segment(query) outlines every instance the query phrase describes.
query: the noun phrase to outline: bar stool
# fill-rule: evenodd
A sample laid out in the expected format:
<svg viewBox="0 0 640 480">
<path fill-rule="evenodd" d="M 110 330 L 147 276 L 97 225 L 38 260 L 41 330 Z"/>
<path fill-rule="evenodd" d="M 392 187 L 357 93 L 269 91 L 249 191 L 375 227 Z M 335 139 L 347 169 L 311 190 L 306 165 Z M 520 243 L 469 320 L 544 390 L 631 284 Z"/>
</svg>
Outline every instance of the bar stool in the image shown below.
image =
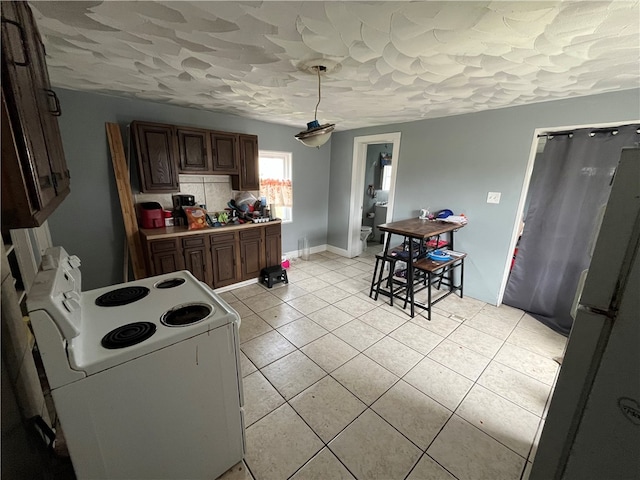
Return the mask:
<svg viewBox="0 0 640 480">
<path fill-rule="evenodd" d="M 427 292 L 427 303 L 424 307 L 427 311 L 427 319 L 431 321 L 431 308 L 433 304 L 458 291 L 460 298 L 463 298 L 464 272 L 464 260 L 467 255 L 463 252 L 449 260 L 442 262 L 432 260 L 428 258 L 423 258 L 414 263 L 414 269 L 425 275 Z M 433 301 L 432 298 L 431 286 L 437 282 L 439 290 L 443 283 L 449 289 L 447 293 Z M 460 268 L 460 281 L 458 285 L 454 285 L 453 271 Z M 445 274 L 450 274 L 448 279 L 443 278 Z"/>
<path fill-rule="evenodd" d="M 393 305 L 393 292 L 392 275 L 395 269 L 396 259 L 385 254 L 385 251 L 375 255 L 376 261 L 372 277 L 369 296 L 371 299 L 375 289 L 375 296 L 373 299 L 377 301 L 379 294 L 379 288 L 383 281 L 383 276 L 386 264 L 388 261 L 389 267 L 389 276 L 385 279 L 390 289 L 391 297 L 391 305 Z M 377 271 L 380 266 L 380 272 Z"/>
</svg>

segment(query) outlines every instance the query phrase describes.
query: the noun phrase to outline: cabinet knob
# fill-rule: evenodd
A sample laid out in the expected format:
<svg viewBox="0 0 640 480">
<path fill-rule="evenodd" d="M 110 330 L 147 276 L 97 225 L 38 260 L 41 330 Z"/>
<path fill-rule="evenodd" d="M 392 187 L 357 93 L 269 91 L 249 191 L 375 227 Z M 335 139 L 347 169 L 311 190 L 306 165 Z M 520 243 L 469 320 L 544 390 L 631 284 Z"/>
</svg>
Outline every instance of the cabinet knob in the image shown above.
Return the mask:
<svg viewBox="0 0 640 480">
<path fill-rule="evenodd" d="M 39 177 L 39 184 L 41 188 L 49 188 L 53 186 L 53 184 L 52 177 L 48 175 L 44 175 Z"/>
</svg>

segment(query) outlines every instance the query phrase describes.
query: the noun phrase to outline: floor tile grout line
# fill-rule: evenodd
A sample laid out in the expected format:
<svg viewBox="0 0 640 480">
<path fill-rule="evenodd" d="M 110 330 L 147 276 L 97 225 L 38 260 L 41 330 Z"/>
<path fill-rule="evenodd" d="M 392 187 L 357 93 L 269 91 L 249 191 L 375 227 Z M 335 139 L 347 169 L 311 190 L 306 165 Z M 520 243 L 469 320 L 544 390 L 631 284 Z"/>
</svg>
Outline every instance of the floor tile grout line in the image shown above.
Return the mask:
<svg viewBox="0 0 640 480">
<path fill-rule="evenodd" d="M 489 391 L 499 397 L 528 412 L 533 414 L 535 416 L 541 421 L 542 417 L 534 414 L 525 408 L 491 390 L 488 388 L 476 382 L 474 383 L 465 394 L 454 410 L 453 409 L 452 416 L 456 415 L 463 420 L 494 440 L 521 457 L 522 455 L 509 446 L 504 443 L 500 440 L 496 438 L 488 432 L 477 426 L 473 424 L 469 421 L 457 413 L 459 409 L 464 401 L 468 396 L 471 391 L 476 385 Z M 535 442 L 535 433 L 533 438 L 530 448 L 531 450 L 534 440 Z M 526 464 L 527 457 L 523 457 Z M 488 364 L 484 369 L 488 368 Z"/>
<path fill-rule="evenodd" d="M 408 478 L 415 469 L 422 459 L 426 456 L 439 466 L 449 474 L 453 479 L 458 480 L 459 480 L 459 477 L 455 475 L 430 455 L 428 454 L 426 450 L 425 450 L 404 478 L 404 480 L 407 480 Z"/>
<path fill-rule="evenodd" d="M 494 359 L 495 359 L 495 355 L 497 355 L 497 351 L 496 354 L 495 353 L 493 357 L 487 357 L 479 353 L 474 351 L 476 353 L 483 356 L 489 359 L 489 363 L 485 366 L 480 374 L 476 380 L 470 379 L 467 377 L 453 370 L 449 367 L 434 359 L 433 359 L 427 355 L 423 355 L 423 359 L 428 358 L 433 361 L 439 364 L 455 373 L 464 377 L 473 382 L 473 384 L 465 394 L 456 407 L 452 412 L 452 415 L 456 414 L 456 412 L 458 409 L 475 385 L 479 385 L 479 386 L 488 390 L 494 394 L 520 408 L 530 413 L 531 413 L 542 420 L 542 416 L 539 416 L 526 408 L 519 405 L 511 400 L 506 398 L 490 389 L 478 383 L 477 382 L 482 375 L 489 366 Z M 495 438 L 487 432 L 477 427 L 476 428 L 479 430 L 502 445 L 515 453 L 521 457 L 523 456 L 519 454 L 520 453 L 514 451 L 512 448 L 506 445 L 499 440 Z M 404 381 L 410 385 L 414 388 L 417 388 L 405 380 L 404 379 L 404 377 L 418 365 L 417 362 L 411 369 L 402 376 L 399 379 Z M 434 399 L 429 395 L 419 389 L 416 389 L 419 391 L 424 394 L 431 399 L 441 405 L 446 409 L 451 411 L 450 409 L 439 402 L 435 399 Z M 458 343 L 453 340 L 450 340 L 450 341 L 459 345 Z M 437 438 L 437 434 L 432 441 L 431 443 Z M 459 417 L 468 422 L 469 424 L 469 422 L 462 417 Z M 469 348 L 463 345 L 462 345 L 460 345 L 466 348 Z M 448 340 L 448 336 L 444 338 Z M 506 343 L 507 342 L 503 341 L 503 346 L 505 342 Z M 370 359 L 373 360 L 375 363 L 375 359 Z M 472 424 L 471 423 L 474 427 L 476 426 Z M 448 423 L 448 421 L 444 424 Z M 526 463 L 526 459 L 525 457 L 525 461 Z M 474 350 L 469 349 L 472 351 Z M 371 357 L 366 356 L 369 358 Z M 373 401 L 372 406 L 374 402 Z M 435 346 L 434 349 L 436 348 Z M 506 367 L 509 368 L 511 367 Z M 534 439 L 535 441 L 535 436 Z"/>
<path fill-rule="evenodd" d="M 525 372 L 518 370 L 495 358 L 491 360 L 494 361 L 499 364 L 516 371 L 530 378 L 550 387 L 553 387 L 553 385 L 542 381 L 537 378 L 532 376 Z M 551 361 L 553 361 L 550 359 L 546 359 Z"/>
<path fill-rule="evenodd" d="M 427 354 L 424 354 L 415 350 L 410 346 L 399 340 L 395 339 L 390 335 L 394 332 L 403 326 L 408 322 L 412 320 L 411 318 L 407 318 L 402 324 L 397 327 L 386 333 L 377 329 L 376 330 L 383 334 L 383 337 L 376 341 L 364 350 L 360 350 L 356 348 L 356 351 L 358 351 L 358 355 L 362 353 L 364 355 L 369 359 L 381 367 L 388 371 L 388 369 L 371 358 L 367 356 L 364 352 L 373 346 L 381 341 L 386 337 L 389 337 L 397 341 L 404 346 L 421 355 L 422 359 L 420 361 L 428 356 L 433 350 L 435 348 L 443 341 L 441 340 L 439 341 L 437 345 L 432 348 Z M 365 404 L 366 406 L 365 410 L 359 415 L 356 418 L 356 419 L 360 417 L 367 409 L 369 409 L 385 422 L 388 426 L 389 425 L 395 430 L 399 433 L 410 442 L 414 445 L 416 445 L 414 443 L 392 425 L 390 424 L 383 418 L 373 410 L 372 406 L 384 395 L 392 388 L 396 385 L 397 385 L 400 380 L 404 381 L 404 377 L 414 368 L 415 368 L 415 364 L 411 369 L 401 376 L 396 375 L 395 373 L 391 372 L 393 375 L 397 377 L 397 380 L 384 392 L 374 400 L 372 401 L 370 405 Z M 494 338 L 497 338 L 503 342 L 498 350 L 490 359 L 490 362 L 480 375 L 481 376 L 488 367 L 491 362 L 495 361 L 501 365 L 503 365 L 507 368 L 514 370 L 519 373 L 524 373 L 514 369 L 508 366 L 503 364 L 497 360 L 495 358 L 498 352 L 503 348 L 506 343 L 522 348 L 524 348 L 517 345 L 511 344 L 513 343 L 508 342 L 508 339 L 516 328 L 518 327 L 520 320 L 518 322 L 513 328 L 510 333 L 508 337 L 504 340 L 501 338 L 495 337 L 487 332 L 477 329 L 470 325 L 465 325 L 467 326 L 474 329 L 491 336 Z M 311 385 L 306 388 L 301 392 L 297 392 L 296 396 L 298 395 L 308 388 L 310 388 L 318 382 L 325 378 L 329 376 L 339 383 L 339 384 L 357 398 L 359 398 L 353 394 L 350 390 L 339 382 L 332 374 L 334 372 L 342 366 L 349 362 L 350 361 L 356 357 L 352 357 L 342 364 L 336 368 L 331 371 L 333 372 L 328 372 L 323 368 L 318 365 L 318 367 L 322 369 L 322 371 L 326 373 L 326 374 L 322 376 L 322 378 L 318 380 Z M 306 344 L 299 347 L 297 345 L 293 345 L 295 349 L 300 351 L 307 358 L 317 365 L 315 361 L 309 357 L 307 357 L 301 349 L 317 340 L 324 337 L 328 334 L 333 332 L 333 330 L 329 330 L 324 327 L 313 320 L 313 319 L 310 318 L 308 319 L 312 321 L 322 328 L 326 330 L 326 333 L 309 342 L 306 343 Z M 423 450 L 416 446 L 419 449 L 423 452 L 407 475 L 409 475 L 412 470 L 415 469 L 416 466 L 424 455 L 426 455 L 430 458 L 433 458 L 426 453 L 426 452 L 433 441 L 432 439 L 432 441 L 429 445 L 425 450 Z M 333 453 L 328 445 L 328 444 L 336 438 L 345 429 L 355 421 L 355 419 L 347 425 L 330 440 L 326 444 L 321 438 L 321 442 L 322 440 L 324 446 L 325 446 Z M 472 386 L 462 399 L 458 404 L 456 408 L 449 417 L 445 425 L 448 423 L 460 406 L 469 393 L 472 387 L 474 386 Z M 291 343 L 286 337 L 279 332 L 278 333 L 278 329 L 286 324 L 281 325 L 275 329 L 273 326 L 269 324 L 270 329 L 272 330 L 269 331 L 274 330 L 288 341 Z M 271 364 L 272 362 L 260 368 L 256 367 L 252 360 L 247 356 L 247 358 L 252 365 L 256 368 L 256 371 L 261 371 L 263 367 L 264 368 Z M 365 295 L 366 295 L 366 290 L 368 289 L 358 290 L 360 291 L 353 293 L 349 292 L 349 296 L 353 296 L 357 295 L 361 293 Z M 414 322 L 412 322 L 412 324 L 421 328 L 430 333 L 441 336 L 435 332 L 434 332 L 423 327 Z M 288 404 L 293 408 L 293 407 L 290 403 L 290 401 L 283 397 L 282 396 L 275 387 L 273 387 L 279 395 L 283 398 L 284 402 Z M 454 331 L 458 329 L 461 324 L 465 323 L 464 319 L 456 328 L 446 336 L 442 338 L 449 338 L 449 337 Z M 491 435 L 488 434 L 481 429 L 472 424 L 470 424 L 480 431 L 485 434 L 490 436 L 492 439 Z M 359 319 L 364 316 L 371 311 L 371 310 L 368 312 L 366 312 L 355 318 Z M 288 301 L 278 297 L 280 301 L 288 305 Z M 389 313 L 397 316 L 401 318 L 402 318 L 400 314 L 396 314 L 396 312 L 389 312 Z M 525 458 L 525 462 L 523 472 L 526 467 L 528 460 L 528 458 L 529 457 Z M 341 300 L 336 300 L 338 301 L 332 301 L 328 302 L 330 306 L 335 303 Z M 521 408 L 523 408 L 508 399 L 505 399 L 506 400 Z M 540 416 L 538 417 L 540 418 L 539 425 L 545 420 Z M 502 395 L 497 394 L 491 390 L 490 389 L 488 390 L 502 398 L 505 398 L 501 396 Z M 322 449 L 322 447 L 319 451 L 314 454 L 311 458 L 314 458 Z M 311 429 L 317 437 L 317 434 L 310 425 L 307 424 Z M 434 438 L 434 441 L 440 433 L 441 433 L 442 429 L 438 432 Z M 477 380 L 473 381 L 473 385 L 479 385 L 481 384 L 477 383 Z M 540 382 L 540 381 L 532 377 L 529 377 L 537 381 L 546 385 L 548 385 L 543 382 Z M 336 335 L 334 333 L 334 336 L 344 342 L 344 340 Z M 486 358 L 489 358 L 479 352 L 475 352 Z M 530 454 L 533 447 L 533 442 L 530 448 L 529 454 Z M 309 318 L 303 312 L 303 316 L 302 318 Z M 254 312 L 258 317 L 259 317 L 259 312 Z M 343 464 L 348 471 L 353 474 L 347 467 Z M 425 395 L 430 399 L 436 401 L 430 397 L 431 396 Z M 515 453 L 522 458 L 522 455 L 521 455 L 516 452 L 513 453 Z M 293 409 L 296 413 L 299 417 L 300 416 L 295 409 Z M 352 345 L 347 342 L 345 342 L 349 345 L 353 348 L 353 345 Z M 372 263 L 368 266 L 371 268 L 373 267 Z M 550 397 L 551 393 L 550 394 L 549 392 L 547 402 Z M 291 305 L 289 305 L 290 307 L 295 309 L 296 308 Z M 442 365 L 445 367 L 449 369 L 451 369 L 445 365 Z M 374 329 L 376 328 L 371 325 L 367 324 L 367 325 L 373 327 Z M 536 352 L 531 352 L 538 355 L 540 355 Z M 283 405 L 282 403 L 280 406 L 276 407 L 276 409 Z M 463 419 L 462 420 L 464 421 L 468 423 L 470 423 L 469 422 Z M 342 465 L 342 461 L 338 458 L 338 459 Z M 253 311 L 250 307 L 246 306 L 252 311 Z M 462 344 L 463 347 L 468 348 L 470 348 L 463 345 Z M 299 470 L 303 466 L 299 467 L 297 471 Z M 262 335 L 258 335 L 260 336 L 258 336 L 253 338 L 257 338 Z M 353 319 L 348 322 L 346 323 L 348 323 L 354 320 Z M 433 361 L 437 361 L 428 357 Z M 488 387 L 485 387 L 481 385 L 484 389 Z M 400 310 L 399 312 L 403 313 L 405 313 Z M 287 323 L 292 323 L 294 320 L 292 321 Z M 283 355 L 285 356 L 279 358 L 283 358 L 287 355 Z M 439 464 L 439 463 L 433 459 L 435 462 Z M 274 363 L 276 361 L 279 359 L 275 360 L 274 359 Z M 420 393 L 424 394 L 424 391 Z M 259 420 L 256 420 L 255 424 Z M 449 315 L 450 316 L 451 315 L 448 311 Z M 288 352 L 290 353 L 288 354 L 292 353 L 294 352 Z M 347 298 L 349 297 L 345 297 L 343 298 Z M 295 396 L 291 398 L 295 398 Z M 308 461 L 304 463 L 306 464 Z M 348 313 L 349 315 L 349 312 L 345 312 Z M 476 314 L 479 313 L 478 311 Z M 261 317 L 260 318 L 264 321 Z M 458 344 L 457 342 L 454 343 Z M 445 408 L 447 407 L 442 406 Z M 497 441 L 500 443 L 502 442 Z M 338 308 L 340 307 L 335 307 Z M 374 307 L 377 308 L 379 307 Z M 264 332 L 267 333 L 269 332 Z M 306 420 L 305 423 L 306 425 Z"/>
</svg>

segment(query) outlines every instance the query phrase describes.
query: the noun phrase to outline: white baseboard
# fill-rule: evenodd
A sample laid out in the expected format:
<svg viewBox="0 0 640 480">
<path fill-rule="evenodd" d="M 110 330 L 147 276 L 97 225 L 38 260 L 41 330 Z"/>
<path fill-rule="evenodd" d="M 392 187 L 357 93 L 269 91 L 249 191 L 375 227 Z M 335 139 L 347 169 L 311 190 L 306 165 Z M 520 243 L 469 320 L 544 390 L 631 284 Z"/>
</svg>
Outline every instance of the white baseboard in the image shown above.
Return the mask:
<svg viewBox="0 0 640 480">
<path fill-rule="evenodd" d="M 259 279 L 260 278 L 254 278 L 256 279 L 251 279 L 241 282 L 236 283 L 223 287 L 218 288 L 213 290 L 216 293 L 221 293 L 232 290 L 242 287 L 258 283 Z"/>
<path fill-rule="evenodd" d="M 326 251 L 340 255 L 348 258 L 348 251 L 331 245 L 323 244 L 314 247 L 310 247 L 310 254 L 319 253 Z M 302 250 L 295 250 L 290 252 L 284 252 L 283 255 L 290 259 L 302 257 Z"/>
<path fill-rule="evenodd" d="M 348 250 L 339 248 L 331 245 L 326 245 L 326 250 L 332 253 L 334 253 L 340 255 L 344 257 L 349 257 L 348 252 Z"/>
<path fill-rule="evenodd" d="M 338 248 L 327 244 L 317 245 L 319 246 L 310 247 L 310 254 L 319 253 L 326 251 L 328 251 L 348 258 L 348 254 L 347 250 Z M 218 288 L 213 291 L 216 293 L 221 293 L 257 283 L 259 282 L 259 278 L 256 278 L 236 283 L 223 287 Z M 290 259 L 300 258 L 302 255 L 302 250 L 295 250 L 290 252 L 283 252 L 283 257 Z"/>
</svg>

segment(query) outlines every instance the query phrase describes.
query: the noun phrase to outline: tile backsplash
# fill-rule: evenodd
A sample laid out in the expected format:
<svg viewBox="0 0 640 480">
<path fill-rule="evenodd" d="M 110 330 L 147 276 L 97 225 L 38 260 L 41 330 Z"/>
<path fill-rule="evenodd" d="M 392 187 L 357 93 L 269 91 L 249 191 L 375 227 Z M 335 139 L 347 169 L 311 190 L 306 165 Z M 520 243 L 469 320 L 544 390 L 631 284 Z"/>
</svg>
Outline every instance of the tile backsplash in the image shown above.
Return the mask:
<svg viewBox="0 0 640 480">
<path fill-rule="evenodd" d="M 208 211 L 216 212 L 225 210 L 230 199 L 234 198 L 238 192 L 231 190 L 230 176 L 226 175 L 179 175 L 179 179 L 180 193 L 195 195 L 196 205 L 205 204 Z M 157 202 L 161 204 L 163 208 L 171 210 L 173 208 L 172 199 L 172 194 L 146 194 L 140 193 L 135 195 L 135 203 L 148 202 Z M 252 192 L 257 197 L 258 199 L 258 192 Z"/>
</svg>

